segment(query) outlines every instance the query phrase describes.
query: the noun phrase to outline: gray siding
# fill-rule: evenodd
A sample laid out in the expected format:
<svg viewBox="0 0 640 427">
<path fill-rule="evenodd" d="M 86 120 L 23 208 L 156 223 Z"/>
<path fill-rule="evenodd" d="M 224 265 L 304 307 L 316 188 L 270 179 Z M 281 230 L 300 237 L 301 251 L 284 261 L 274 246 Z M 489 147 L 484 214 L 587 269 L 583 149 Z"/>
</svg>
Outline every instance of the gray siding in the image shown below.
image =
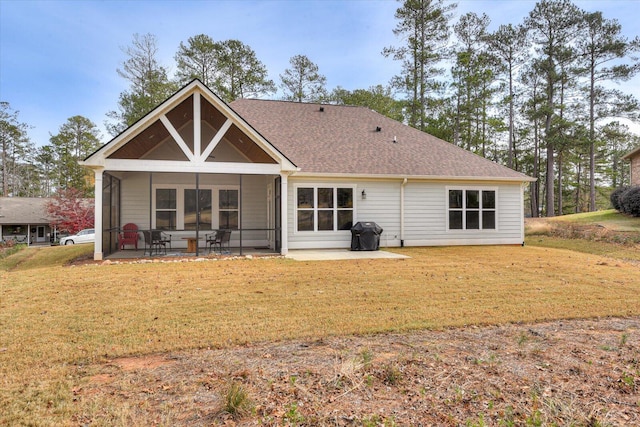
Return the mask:
<svg viewBox="0 0 640 427">
<path fill-rule="evenodd" d="M 522 244 L 524 235 L 523 228 L 522 190 L 519 183 L 487 183 L 469 182 L 452 184 L 443 182 L 413 181 L 409 180 L 404 188 L 404 235 L 402 234 L 401 211 L 401 196 L 402 180 L 362 180 L 312 179 L 290 178 L 288 190 L 288 233 L 290 249 L 315 248 L 349 248 L 352 234 L 346 231 L 326 232 L 295 232 L 296 187 L 302 185 L 355 186 L 354 200 L 355 204 L 354 222 L 361 221 L 373 221 L 379 224 L 384 230 L 381 236 L 381 246 L 395 247 L 402 246 L 423 246 L 489 244 Z M 496 230 L 447 230 L 447 200 L 449 187 L 489 189 L 497 191 Z M 363 188 L 366 192 L 367 198 L 363 200 L 361 195 Z"/>
</svg>

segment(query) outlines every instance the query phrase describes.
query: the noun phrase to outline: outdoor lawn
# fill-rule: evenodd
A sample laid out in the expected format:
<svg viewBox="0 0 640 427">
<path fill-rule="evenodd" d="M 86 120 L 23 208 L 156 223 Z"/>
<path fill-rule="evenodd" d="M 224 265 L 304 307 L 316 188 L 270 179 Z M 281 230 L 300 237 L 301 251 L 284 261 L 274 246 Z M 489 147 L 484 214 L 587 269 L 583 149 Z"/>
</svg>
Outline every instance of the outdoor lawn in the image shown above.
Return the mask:
<svg viewBox="0 0 640 427">
<path fill-rule="evenodd" d="M 394 365 L 383 364 L 383 350 L 369 353 L 384 336 L 399 342 L 420 333 L 460 333 L 470 327 L 523 325 L 525 335 L 541 322 L 569 319 L 628 318 L 631 322 L 615 338 L 619 357 L 627 357 L 623 350 L 637 353 L 639 342 L 637 323 L 640 312 L 639 248 L 586 240 L 581 251 L 542 246 L 551 236 L 531 236 L 525 246 L 455 247 L 391 249 L 412 257 L 408 259 L 298 262 L 279 257 L 136 264 L 65 263 L 93 250 L 88 245 L 23 250 L 0 261 L 0 425 L 210 425 L 227 421 L 247 425 L 329 425 L 331 416 L 310 411 L 319 394 L 307 386 L 304 393 L 287 372 L 287 365 L 272 349 L 259 358 L 278 365 L 283 377 L 268 377 L 237 352 L 256 347 L 297 345 L 298 350 L 319 342 L 331 347 L 338 340 L 359 340 L 358 349 L 351 347 L 351 356 L 330 352 L 324 356 L 335 362 L 332 373 L 341 383 L 330 383 L 337 391 L 333 398 L 345 404 L 334 411 L 351 411 L 333 425 L 363 425 L 401 425 L 415 419 L 387 413 L 359 412 L 355 393 L 403 387 L 409 391 L 409 368 L 396 360 Z M 485 403 L 483 413 L 462 411 L 466 397 L 454 403 L 450 419 L 435 424 L 482 425 L 492 419 L 523 426 L 526 420 L 552 420 L 542 403 L 536 408 L 529 392 L 524 403 L 510 402 L 506 394 Z M 214 366 L 194 365 L 209 352 L 219 351 L 230 366 L 223 379 L 203 381 L 202 376 L 218 369 Z M 620 391 L 629 397 L 640 390 L 640 361 L 628 366 Z M 184 376 L 147 376 L 171 362 L 188 360 L 192 361 Z M 284 377 L 292 393 L 280 401 L 269 395 Z M 139 372 L 122 361 L 136 360 L 152 363 Z M 414 343 L 413 360 L 425 361 L 419 344 Z M 594 419 L 604 425 L 614 419 L 597 412 Z M 599 254 L 587 253 L 589 247 L 611 248 Z M 585 422 L 590 420 L 578 401 L 575 405 Z M 640 410 L 637 396 L 629 409 L 632 413 Z M 361 364 L 345 367 L 344 361 L 359 359 Z M 309 365 L 309 379 L 321 367 Z M 398 367 L 397 383 L 393 381 L 393 366 Z M 420 342 L 435 342 L 435 338 L 422 338 Z M 367 371 L 367 363 L 380 363 Z M 607 352 L 596 344 L 594 351 Z M 154 393 L 165 393 L 162 401 Z M 540 339 L 533 335 L 523 341 Z"/>
</svg>

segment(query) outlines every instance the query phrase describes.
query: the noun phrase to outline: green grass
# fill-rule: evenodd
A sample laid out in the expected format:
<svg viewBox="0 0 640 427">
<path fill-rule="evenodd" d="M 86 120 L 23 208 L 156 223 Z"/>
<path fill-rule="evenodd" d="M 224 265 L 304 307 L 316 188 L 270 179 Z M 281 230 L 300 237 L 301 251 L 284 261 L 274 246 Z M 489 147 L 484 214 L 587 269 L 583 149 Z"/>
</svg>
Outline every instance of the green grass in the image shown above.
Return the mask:
<svg viewBox="0 0 640 427">
<path fill-rule="evenodd" d="M 0 259 L 0 270 L 10 271 L 11 270 L 24 271 L 34 269 L 48 268 L 62 266 L 80 258 L 88 258 L 93 256 L 94 245 L 86 244 L 80 245 L 59 246 L 51 247 L 28 247 L 24 246 L 16 253 L 4 258 Z"/>
<path fill-rule="evenodd" d="M 608 210 L 560 216 L 551 218 L 551 220 L 561 222 L 568 222 L 585 225 L 598 225 L 603 226 L 609 229 L 617 231 L 640 232 L 640 218 L 628 216 L 621 214 L 613 209 Z"/>
<path fill-rule="evenodd" d="M 527 236 L 524 243 L 527 245 L 541 247 L 560 249 L 602 256 L 619 260 L 629 260 L 640 261 L 640 251 L 631 249 L 629 247 L 614 243 L 606 242 L 595 242 L 591 240 L 583 239 L 567 239 L 558 237 L 542 235 Z"/>
</svg>

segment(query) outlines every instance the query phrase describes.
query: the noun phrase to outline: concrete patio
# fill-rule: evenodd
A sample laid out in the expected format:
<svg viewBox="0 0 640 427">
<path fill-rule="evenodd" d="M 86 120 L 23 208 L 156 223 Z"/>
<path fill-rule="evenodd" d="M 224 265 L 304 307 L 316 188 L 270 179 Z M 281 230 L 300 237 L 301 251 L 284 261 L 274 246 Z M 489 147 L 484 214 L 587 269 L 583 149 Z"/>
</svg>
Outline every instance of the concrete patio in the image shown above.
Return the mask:
<svg viewBox="0 0 640 427">
<path fill-rule="evenodd" d="M 399 259 L 410 258 L 409 256 L 380 250 L 376 251 L 351 251 L 347 249 L 318 249 L 314 250 L 290 250 L 286 256 L 286 258 L 292 259 L 298 261 L 313 261 L 336 260 L 367 259 Z"/>
</svg>

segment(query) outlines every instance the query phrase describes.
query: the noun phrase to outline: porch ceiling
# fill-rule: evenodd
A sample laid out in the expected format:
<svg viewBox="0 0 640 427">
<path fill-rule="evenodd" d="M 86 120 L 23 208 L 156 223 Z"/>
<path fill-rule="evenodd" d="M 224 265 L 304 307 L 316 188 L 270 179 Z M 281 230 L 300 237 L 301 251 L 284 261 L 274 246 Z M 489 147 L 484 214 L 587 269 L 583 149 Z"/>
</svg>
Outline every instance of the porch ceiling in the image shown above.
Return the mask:
<svg viewBox="0 0 640 427">
<path fill-rule="evenodd" d="M 117 159 L 143 159 L 171 137 L 168 131 L 161 121 L 157 120 L 143 131 L 126 144 L 121 147 L 108 157 L 110 158 Z M 174 160 L 187 160 L 186 156 L 182 153 L 181 157 Z"/>
<path fill-rule="evenodd" d="M 264 163 L 275 164 L 277 162 L 256 144 L 235 125 L 232 125 L 225 135 L 225 139 L 237 150 L 241 153 L 252 163 Z M 215 154 L 215 149 L 213 153 Z"/>
</svg>

